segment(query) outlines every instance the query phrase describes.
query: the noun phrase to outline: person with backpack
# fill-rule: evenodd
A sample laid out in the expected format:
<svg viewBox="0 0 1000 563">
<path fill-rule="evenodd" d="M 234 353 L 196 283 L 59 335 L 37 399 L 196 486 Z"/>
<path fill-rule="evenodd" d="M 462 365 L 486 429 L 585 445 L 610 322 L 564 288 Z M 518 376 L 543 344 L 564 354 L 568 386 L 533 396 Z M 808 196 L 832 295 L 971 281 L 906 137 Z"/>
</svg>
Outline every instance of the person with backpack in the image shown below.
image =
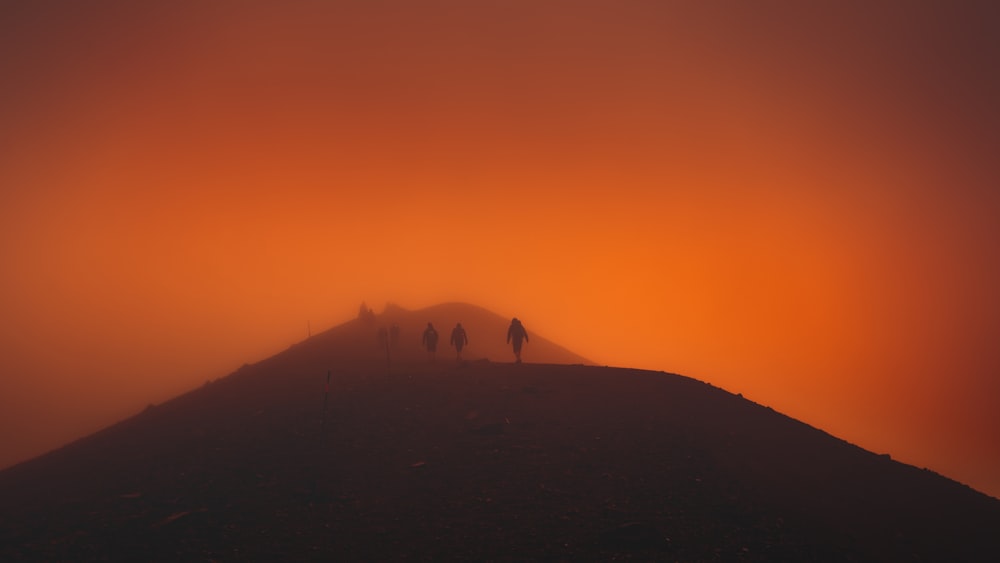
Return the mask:
<svg viewBox="0 0 1000 563">
<path fill-rule="evenodd" d="M 457 359 L 460 363 L 462 359 L 462 349 L 468 342 L 467 333 L 459 321 L 452 332 L 450 340 L 450 344 L 456 348 L 457 354 Z"/>
<path fill-rule="evenodd" d="M 513 318 L 507 333 L 507 343 L 513 342 L 513 348 L 516 358 L 516 363 L 521 363 L 521 354 L 522 342 L 528 342 L 529 340 L 528 335 L 520 320 L 516 318 Z"/>
</svg>

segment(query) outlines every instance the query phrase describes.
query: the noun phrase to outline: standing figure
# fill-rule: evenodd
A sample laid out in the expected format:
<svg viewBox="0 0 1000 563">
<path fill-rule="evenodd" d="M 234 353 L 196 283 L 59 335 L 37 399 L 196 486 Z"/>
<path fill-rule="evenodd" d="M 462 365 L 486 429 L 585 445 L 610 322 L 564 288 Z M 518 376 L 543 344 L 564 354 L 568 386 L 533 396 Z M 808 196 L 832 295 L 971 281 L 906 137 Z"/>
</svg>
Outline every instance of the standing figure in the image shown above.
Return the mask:
<svg viewBox="0 0 1000 563">
<path fill-rule="evenodd" d="M 438 334 L 432 323 L 428 322 L 427 327 L 423 333 L 422 338 L 422 344 L 427 349 L 431 361 L 433 361 L 435 357 L 437 341 L 438 341 Z"/>
<path fill-rule="evenodd" d="M 390 353 L 389 332 L 387 328 L 383 326 L 378 328 L 377 335 L 377 344 L 380 352 L 384 352 L 386 361 L 387 374 L 390 368 Z"/>
<path fill-rule="evenodd" d="M 520 320 L 516 318 L 513 318 L 507 333 L 507 343 L 511 343 L 513 340 L 513 348 L 516 358 L 516 363 L 521 363 L 521 354 L 522 342 L 528 342 L 529 340 L 527 333 Z"/>
<path fill-rule="evenodd" d="M 456 348 L 458 361 L 462 361 L 462 349 L 468 342 L 467 333 L 459 321 L 451 333 L 450 344 Z"/>
<path fill-rule="evenodd" d="M 389 346 L 389 341 L 388 330 L 384 327 L 379 327 L 377 330 L 377 337 L 376 341 L 377 349 L 381 352 L 387 350 Z"/>
<path fill-rule="evenodd" d="M 397 323 L 393 323 L 389 330 L 389 337 L 390 347 L 394 349 L 397 348 L 400 336 L 400 328 Z"/>
<path fill-rule="evenodd" d="M 367 305 L 364 301 L 360 306 L 358 318 L 363 322 L 371 324 L 376 320 L 376 316 L 373 310 L 367 306 Z"/>
</svg>

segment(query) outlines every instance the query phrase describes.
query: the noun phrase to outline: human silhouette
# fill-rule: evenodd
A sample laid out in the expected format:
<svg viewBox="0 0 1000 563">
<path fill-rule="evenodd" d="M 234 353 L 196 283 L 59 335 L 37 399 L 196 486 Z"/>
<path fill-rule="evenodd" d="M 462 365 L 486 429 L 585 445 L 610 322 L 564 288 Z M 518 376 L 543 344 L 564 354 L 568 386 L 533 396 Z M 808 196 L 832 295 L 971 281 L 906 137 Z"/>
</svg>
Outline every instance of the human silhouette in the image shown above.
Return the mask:
<svg viewBox="0 0 1000 563">
<path fill-rule="evenodd" d="M 467 333 L 459 321 L 452 332 L 450 340 L 450 344 L 456 348 L 457 354 L 457 360 L 461 361 L 462 357 L 462 349 L 468 342 Z"/>
<path fill-rule="evenodd" d="M 377 335 L 377 342 L 378 350 L 384 353 L 388 372 L 389 369 L 390 359 L 390 351 L 389 332 L 387 328 L 383 326 L 378 328 Z"/>
<path fill-rule="evenodd" d="M 400 336 L 400 328 L 397 323 L 393 323 L 389 330 L 389 340 L 391 348 L 397 348 Z"/>
<path fill-rule="evenodd" d="M 427 326 L 422 335 L 422 344 L 428 351 L 430 359 L 433 361 L 435 357 L 438 338 L 438 334 L 432 323 L 428 322 Z"/>
<path fill-rule="evenodd" d="M 379 327 L 377 330 L 377 340 L 376 344 L 379 351 L 382 351 L 388 348 L 389 340 L 388 334 L 388 330 L 384 327 Z"/>
<path fill-rule="evenodd" d="M 513 348 L 516 358 L 516 363 L 521 363 L 521 354 L 522 343 L 529 341 L 528 335 L 520 320 L 515 317 L 512 320 L 507 333 L 507 343 L 513 342 Z"/>
<path fill-rule="evenodd" d="M 374 311 L 370 308 L 369 308 L 365 302 L 362 302 L 359 311 L 358 318 L 363 322 L 368 323 L 372 323 L 376 320 L 376 316 Z"/>
</svg>

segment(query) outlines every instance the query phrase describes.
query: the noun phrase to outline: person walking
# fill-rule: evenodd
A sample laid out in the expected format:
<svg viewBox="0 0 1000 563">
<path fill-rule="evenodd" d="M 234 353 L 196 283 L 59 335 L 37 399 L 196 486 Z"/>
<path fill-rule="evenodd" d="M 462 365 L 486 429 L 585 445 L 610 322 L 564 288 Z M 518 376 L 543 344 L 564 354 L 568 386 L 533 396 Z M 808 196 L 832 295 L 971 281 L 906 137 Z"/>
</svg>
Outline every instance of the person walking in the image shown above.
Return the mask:
<svg viewBox="0 0 1000 563">
<path fill-rule="evenodd" d="M 389 330 L 389 339 L 390 346 L 393 350 L 398 347 L 400 336 L 400 328 L 397 323 L 393 323 Z"/>
<path fill-rule="evenodd" d="M 461 363 L 462 357 L 462 349 L 468 342 L 467 334 L 461 323 L 459 322 L 452 331 L 450 340 L 450 344 L 456 348 L 457 354 L 457 360 Z"/>
<path fill-rule="evenodd" d="M 431 361 L 435 360 L 436 351 L 436 347 L 438 339 L 438 334 L 432 323 L 428 322 L 427 326 L 422 336 L 422 344 L 427 350 Z"/>
<path fill-rule="evenodd" d="M 516 363 L 521 363 L 521 353 L 522 343 L 529 341 L 528 335 L 521 321 L 515 317 L 513 318 L 507 333 L 507 343 L 513 343 L 513 350 L 516 357 Z"/>
</svg>

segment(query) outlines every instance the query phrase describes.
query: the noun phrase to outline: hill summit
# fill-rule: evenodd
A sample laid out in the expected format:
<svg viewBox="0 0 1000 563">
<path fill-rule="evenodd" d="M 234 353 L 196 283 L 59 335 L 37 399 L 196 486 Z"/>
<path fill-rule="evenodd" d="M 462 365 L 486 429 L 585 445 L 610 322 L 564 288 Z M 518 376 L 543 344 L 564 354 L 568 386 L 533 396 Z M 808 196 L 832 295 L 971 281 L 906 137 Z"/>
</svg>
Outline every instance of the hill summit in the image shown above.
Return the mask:
<svg viewBox="0 0 1000 563">
<path fill-rule="evenodd" d="M 871 453 L 736 395 L 681 375 L 587 365 L 584 359 L 532 333 L 523 364 L 515 364 L 503 341 L 508 320 L 470 305 L 449 304 L 413 312 L 391 307 L 380 315 L 353 320 L 63 448 L 0 472 L 0 560 L 9 560 L 462 560 L 875 561 L 971 561 L 991 559 L 1000 523 L 1000 502 L 941 476 Z M 469 329 L 468 361 L 458 362 L 448 354 L 444 329 L 440 356 L 433 362 L 419 349 L 419 330 L 428 322 L 461 323 Z M 386 356 L 376 337 L 379 327 L 399 325 L 399 347 Z"/>
</svg>

